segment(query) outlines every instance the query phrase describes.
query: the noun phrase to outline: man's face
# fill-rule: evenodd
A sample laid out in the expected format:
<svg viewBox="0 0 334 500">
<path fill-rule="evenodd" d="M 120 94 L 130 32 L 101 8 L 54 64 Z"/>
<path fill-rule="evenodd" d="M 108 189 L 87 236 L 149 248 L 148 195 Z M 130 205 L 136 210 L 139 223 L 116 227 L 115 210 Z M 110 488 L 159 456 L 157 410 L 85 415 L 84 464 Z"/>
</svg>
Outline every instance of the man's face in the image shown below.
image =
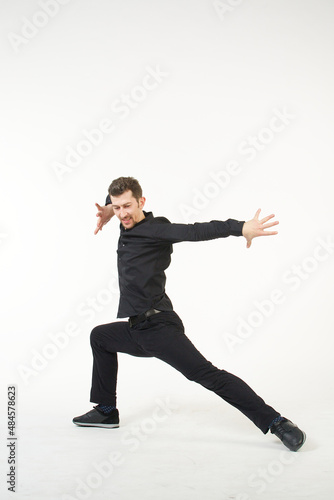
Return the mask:
<svg viewBox="0 0 334 500">
<path fill-rule="evenodd" d="M 124 228 L 129 229 L 139 222 L 145 218 L 145 216 L 142 210 L 146 201 L 144 197 L 140 198 L 138 202 L 133 196 L 132 191 L 129 190 L 118 196 L 110 196 L 114 212 L 121 222 Z"/>
</svg>

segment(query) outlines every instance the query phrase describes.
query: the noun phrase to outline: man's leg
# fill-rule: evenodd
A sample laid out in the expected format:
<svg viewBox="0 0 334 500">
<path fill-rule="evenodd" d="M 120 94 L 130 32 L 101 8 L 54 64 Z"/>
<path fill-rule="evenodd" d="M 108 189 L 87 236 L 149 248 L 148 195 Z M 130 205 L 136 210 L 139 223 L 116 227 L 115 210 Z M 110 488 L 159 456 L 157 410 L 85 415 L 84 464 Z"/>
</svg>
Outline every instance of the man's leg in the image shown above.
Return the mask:
<svg viewBox="0 0 334 500">
<path fill-rule="evenodd" d="M 127 322 L 117 322 L 98 326 L 93 329 L 91 333 L 91 344 L 93 355 L 93 368 L 91 394 L 90 402 L 95 402 L 99 404 L 85 414 L 74 418 L 73 423 L 79 426 L 94 427 L 115 428 L 119 427 L 119 415 L 116 405 L 116 392 L 118 363 L 117 358 L 117 352 L 123 352 L 137 356 L 150 357 L 134 342 Z"/>
<path fill-rule="evenodd" d="M 90 401 L 116 407 L 116 392 L 118 365 L 117 352 L 121 352 L 136 356 L 146 357 L 150 356 L 138 345 L 133 340 L 128 322 L 123 321 L 97 326 L 92 330 L 90 339 L 93 356 L 92 384 L 91 388 Z"/>
<path fill-rule="evenodd" d="M 281 414 L 266 404 L 243 380 L 228 372 L 217 368 L 202 355 L 185 335 L 182 322 L 175 312 L 164 312 L 151 317 L 141 326 L 137 327 L 137 341 L 142 344 L 145 351 L 167 363 L 179 371 L 190 380 L 198 383 L 215 393 L 244 414 L 264 433 L 268 433 L 268 427 L 273 420 Z"/>
</svg>

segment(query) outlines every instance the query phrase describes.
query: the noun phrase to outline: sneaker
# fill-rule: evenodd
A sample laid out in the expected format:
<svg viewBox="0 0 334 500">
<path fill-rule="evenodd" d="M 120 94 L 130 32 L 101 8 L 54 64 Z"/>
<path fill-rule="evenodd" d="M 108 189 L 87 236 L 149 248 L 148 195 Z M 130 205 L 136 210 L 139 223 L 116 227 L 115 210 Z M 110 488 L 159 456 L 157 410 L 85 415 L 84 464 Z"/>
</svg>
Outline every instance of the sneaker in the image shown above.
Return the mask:
<svg viewBox="0 0 334 500">
<path fill-rule="evenodd" d="M 273 424 L 270 429 L 271 433 L 275 434 L 283 443 L 289 450 L 294 451 L 298 451 L 304 443 L 306 439 L 306 434 L 302 431 L 293 423 L 289 419 L 284 418 L 277 423 Z"/>
<path fill-rule="evenodd" d="M 104 427 L 102 428 L 115 428 L 119 427 L 119 413 L 117 409 L 112 410 L 111 414 L 106 414 L 101 411 L 96 405 L 92 410 L 83 415 L 73 418 L 73 423 L 79 426 Z"/>
</svg>

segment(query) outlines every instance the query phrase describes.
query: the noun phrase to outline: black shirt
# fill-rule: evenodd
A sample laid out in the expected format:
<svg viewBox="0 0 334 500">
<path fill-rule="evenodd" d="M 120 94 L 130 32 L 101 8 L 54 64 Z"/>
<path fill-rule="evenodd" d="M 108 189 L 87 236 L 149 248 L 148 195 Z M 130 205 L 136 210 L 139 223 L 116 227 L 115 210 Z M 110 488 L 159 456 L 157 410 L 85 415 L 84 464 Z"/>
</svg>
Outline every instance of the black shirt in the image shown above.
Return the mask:
<svg viewBox="0 0 334 500">
<path fill-rule="evenodd" d="M 184 241 L 202 241 L 234 235 L 241 236 L 244 222 L 231 219 L 224 221 L 213 221 L 204 223 L 184 224 L 178 224 L 172 223 L 164 217 L 154 217 L 152 212 L 143 212 L 146 217 L 131 228 L 127 229 L 120 223 L 120 236 L 118 244 L 118 265 L 120 296 L 117 318 L 124 318 L 142 313 L 152 308 L 165 311 L 173 311 L 173 306 L 165 291 L 166 277 L 164 272 L 170 264 L 173 250 L 172 244 Z M 106 204 L 111 203 L 108 195 Z"/>
</svg>

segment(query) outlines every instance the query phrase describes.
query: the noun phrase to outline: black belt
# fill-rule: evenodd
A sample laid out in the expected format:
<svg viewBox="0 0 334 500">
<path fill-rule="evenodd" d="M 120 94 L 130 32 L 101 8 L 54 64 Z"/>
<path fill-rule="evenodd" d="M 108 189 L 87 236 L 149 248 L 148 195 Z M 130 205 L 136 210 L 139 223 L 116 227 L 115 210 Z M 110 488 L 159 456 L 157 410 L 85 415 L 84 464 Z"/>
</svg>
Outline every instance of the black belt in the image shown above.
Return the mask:
<svg viewBox="0 0 334 500">
<path fill-rule="evenodd" d="M 132 327 L 138 324 L 143 321 L 144 321 L 149 317 L 153 315 L 162 312 L 160 311 L 155 309 L 151 309 L 147 311 L 138 315 L 130 317 L 128 319 L 130 327 Z"/>
</svg>

